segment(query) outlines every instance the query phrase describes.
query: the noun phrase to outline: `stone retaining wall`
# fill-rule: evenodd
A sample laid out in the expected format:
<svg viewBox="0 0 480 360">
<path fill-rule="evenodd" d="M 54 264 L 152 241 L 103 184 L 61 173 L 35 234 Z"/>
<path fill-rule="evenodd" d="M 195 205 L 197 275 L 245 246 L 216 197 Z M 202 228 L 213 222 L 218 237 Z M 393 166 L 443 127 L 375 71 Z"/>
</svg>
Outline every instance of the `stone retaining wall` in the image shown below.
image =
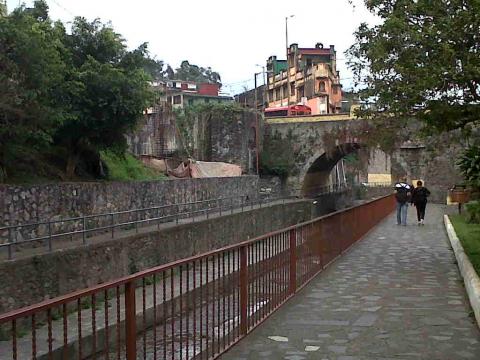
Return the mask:
<svg viewBox="0 0 480 360">
<path fill-rule="evenodd" d="M 310 219 L 312 214 L 312 203 L 308 201 L 295 201 L 284 204 L 272 205 L 239 213 L 225 214 L 224 216 L 135 235 L 77 247 L 72 249 L 59 250 L 42 255 L 11 261 L 0 262 L 0 272 L 2 276 L 2 287 L 0 287 L 0 313 L 16 308 L 23 307 L 40 301 L 94 285 L 179 259 L 213 250 Z"/>
<path fill-rule="evenodd" d="M 66 183 L 49 184 L 29 186 L 20 186 L 0 185 L 0 226 L 23 224 L 89 215 L 145 208 L 161 205 L 167 205 L 234 196 L 249 196 L 249 200 L 258 197 L 258 176 L 242 176 L 240 177 L 193 179 L 181 179 L 157 181 Z M 10 236 L 7 231 L 0 232 L 0 243 L 6 243 L 9 236 L 18 241 L 40 235 L 45 235 L 47 230 L 45 226 L 13 231 Z M 55 224 L 53 231 L 60 231 L 79 230 L 82 224 Z M 109 221 L 108 218 L 94 220 L 100 222 L 88 224 L 91 227 L 103 225 L 102 221 Z"/>
</svg>

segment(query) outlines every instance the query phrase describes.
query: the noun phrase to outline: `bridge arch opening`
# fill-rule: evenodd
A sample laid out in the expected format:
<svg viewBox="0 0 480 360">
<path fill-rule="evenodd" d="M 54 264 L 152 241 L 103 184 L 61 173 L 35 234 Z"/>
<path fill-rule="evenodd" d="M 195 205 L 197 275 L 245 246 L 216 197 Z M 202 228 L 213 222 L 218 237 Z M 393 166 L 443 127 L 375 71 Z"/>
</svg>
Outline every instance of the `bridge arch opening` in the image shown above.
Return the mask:
<svg viewBox="0 0 480 360">
<path fill-rule="evenodd" d="M 332 171 L 337 163 L 343 158 L 348 155 L 357 152 L 361 147 L 361 145 L 357 143 L 346 143 L 344 144 L 338 145 L 331 151 L 325 152 L 321 155 L 311 164 L 306 173 L 302 185 L 302 195 L 308 197 L 313 197 L 325 191 L 325 189 L 332 185 L 331 177 Z"/>
</svg>

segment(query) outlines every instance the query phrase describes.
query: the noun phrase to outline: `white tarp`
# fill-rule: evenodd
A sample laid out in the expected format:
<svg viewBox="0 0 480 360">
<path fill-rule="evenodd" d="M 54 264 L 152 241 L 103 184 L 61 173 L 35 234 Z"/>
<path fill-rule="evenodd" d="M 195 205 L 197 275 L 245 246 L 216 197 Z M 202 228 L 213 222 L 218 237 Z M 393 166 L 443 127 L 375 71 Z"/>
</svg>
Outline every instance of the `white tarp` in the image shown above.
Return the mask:
<svg viewBox="0 0 480 360">
<path fill-rule="evenodd" d="M 190 163 L 191 173 L 192 178 L 218 177 L 224 177 L 241 176 L 242 172 L 240 166 L 233 164 L 226 163 L 222 162 L 211 162 L 198 161 Z"/>
<path fill-rule="evenodd" d="M 237 165 L 221 162 L 212 162 L 198 161 L 188 160 L 187 162 L 183 162 L 175 169 L 168 171 L 169 175 L 176 177 L 183 178 L 187 177 L 196 178 L 219 177 L 226 177 L 241 176 L 242 172 L 241 167 Z"/>
</svg>

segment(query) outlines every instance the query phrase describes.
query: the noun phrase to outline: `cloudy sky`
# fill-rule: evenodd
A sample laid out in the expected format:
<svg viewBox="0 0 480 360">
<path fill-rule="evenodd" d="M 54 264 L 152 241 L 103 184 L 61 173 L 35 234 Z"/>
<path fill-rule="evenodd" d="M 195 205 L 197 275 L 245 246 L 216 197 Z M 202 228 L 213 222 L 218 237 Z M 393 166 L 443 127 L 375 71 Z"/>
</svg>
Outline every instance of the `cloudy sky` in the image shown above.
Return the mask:
<svg viewBox="0 0 480 360">
<path fill-rule="evenodd" d="M 237 1 L 221 0 L 137 0 L 133 1 L 115 0 L 47 0 L 52 18 L 67 22 L 72 20 L 74 16 L 82 16 L 88 19 L 100 18 L 104 22 L 110 21 L 116 31 L 122 34 L 127 41 L 129 47 L 133 48 L 144 42 L 148 42 L 151 54 L 176 68 L 184 58 L 191 63 L 206 67 L 210 66 L 221 75 L 224 86 L 223 90 L 232 94 L 240 92 L 245 88 L 252 88 L 254 73 L 262 70 L 256 64 L 264 65 L 268 56 L 275 55 L 285 58 L 285 16 L 294 15 L 288 22 L 289 43 L 298 43 L 300 47 L 313 47 L 316 42 L 321 42 L 327 47 L 331 44 L 335 45 L 342 82 L 345 88 L 351 87 L 351 74 L 346 67 L 344 52 L 354 41 L 353 33 L 361 22 L 374 23 L 375 19 L 364 7 L 361 0 L 354 0 L 355 8 L 346 0 L 304 0 L 300 1 L 270 0 L 241 0 Z M 7 0 L 9 12 L 23 1 L 28 7 L 34 1 Z"/>
</svg>

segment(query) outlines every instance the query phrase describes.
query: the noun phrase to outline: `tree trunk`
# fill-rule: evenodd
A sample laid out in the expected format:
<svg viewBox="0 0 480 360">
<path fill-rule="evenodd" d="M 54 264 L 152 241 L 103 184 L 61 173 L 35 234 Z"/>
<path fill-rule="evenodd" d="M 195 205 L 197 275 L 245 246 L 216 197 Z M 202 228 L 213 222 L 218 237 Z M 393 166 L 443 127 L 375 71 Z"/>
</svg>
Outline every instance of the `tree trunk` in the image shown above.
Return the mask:
<svg viewBox="0 0 480 360">
<path fill-rule="evenodd" d="M 75 172 L 78 160 L 78 156 L 76 154 L 70 153 L 68 156 L 66 170 L 66 175 L 68 180 L 73 180 L 74 176 L 75 176 Z"/>
</svg>

